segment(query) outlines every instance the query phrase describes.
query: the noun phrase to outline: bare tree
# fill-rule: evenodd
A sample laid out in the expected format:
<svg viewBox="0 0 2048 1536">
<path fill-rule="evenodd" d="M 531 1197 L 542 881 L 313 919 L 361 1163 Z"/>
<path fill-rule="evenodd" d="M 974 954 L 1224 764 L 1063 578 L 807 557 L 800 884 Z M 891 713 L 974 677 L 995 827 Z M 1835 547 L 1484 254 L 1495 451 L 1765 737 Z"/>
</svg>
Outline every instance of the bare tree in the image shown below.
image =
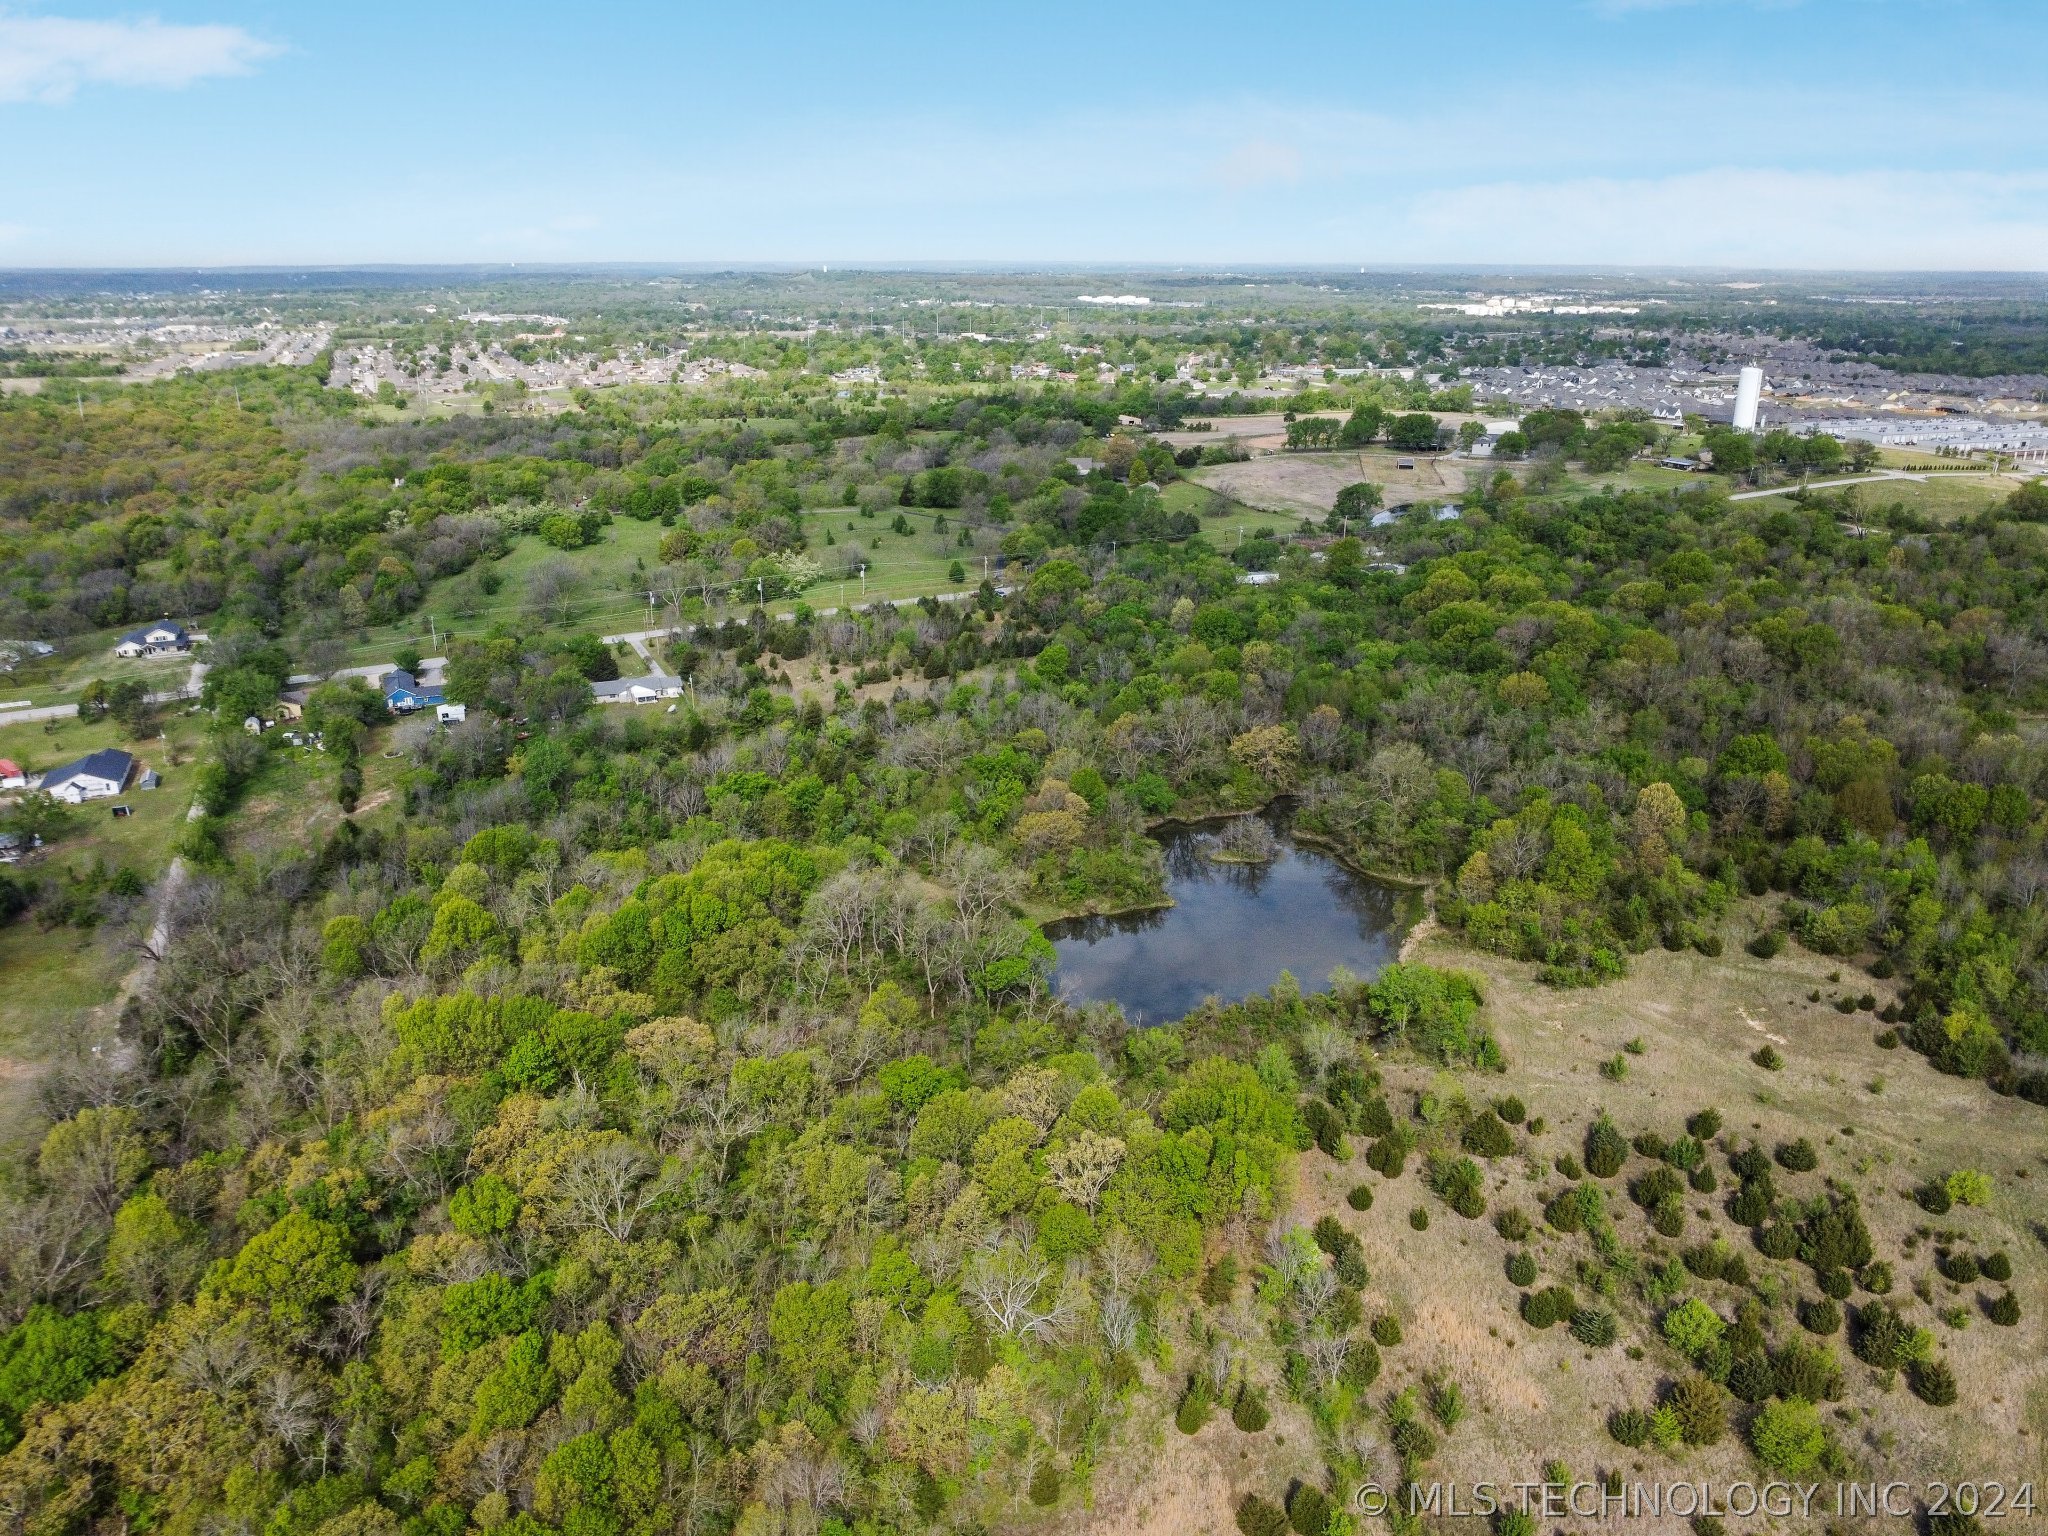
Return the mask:
<svg viewBox="0 0 2048 1536">
<path fill-rule="evenodd" d="M 1203 699 L 1182 697 L 1168 700 L 1157 713 L 1155 728 L 1161 746 L 1171 762 L 1182 772 L 1210 761 L 1227 728 L 1224 719 L 1215 706 Z"/>
<path fill-rule="evenodd" d="M 934 907 L 922 906 L 913 915 L 907 938 L 908 952 L 916 959 L 926 984 L 929 1002 L 935 1007 L 942 988 L 949 978 L 964 972 L 971 949 L 964 927 Z"/>
<path fill-rule="evenodd" d="M 1018 1338 L 1036 1335 L 1050 1324 L 1057 1310 L 1044 1302 L 1043 1294 L 1052 1272 L 1047 1264 L 1021 1247 L 1014 1239 L 1005 1239 L 996 1247 L 980 1251 L 971 1258 L 962 1277 L 962 1289 L 1003 1335 Z"/>
<path fill-rule="evenodd" d="M 375 1334 L 387 1288 L 384 1270 L 372 1267 L 363 1270 L 354 1291 L 331 1309 L 321 1343 L 323 1352 L 334 1358 L 349 1359 L 358 1356 Z M 475 1279 L 481 1275 L 451 1275 L 449 1279 Z"/>
<path fill-rule="evenodd" d="M 765 1502 L 782 1510 L 785 1528 L 794 1536 L 810 1536 L 819 1528 L 823 1512 L 845 1502 L 850 1487 L 844 1464 L 831 1449 L 818 1443 L 814 1435 L 800 1423 L 787 1426 L 776 1440 L 762 1443 L 755 1454 L 765 1465 L 756 1488 Z"/>
<path fill-rule="evenodd" d="M 1318 1316 L 1335 1299 L 1339 1284 L 1331 1269 L 1319 1264 L 1301 1274 L 1294 1288 L 1297 1309 L 1304 1320 Z"/>
<path fill-rule="evenodd" d="M 1303 1352 L 1307 1361 L 1310 1377 L 1319 1392 L 1329 1390 L 1337 1381 L 1345 1363 L 1350 1348 L 1348 1338 L 1319 1326 L 1310 1331 L 1303 1342 Z"/>
<path fill-rule="evenodd" d="M 268 1371 L 258 1382 L 253 1394 L 256 1416 L 266 1430 L 301 1456 L 305 1455 L 308 1444 L 321 1436 L 323 1417 L 320 1393 L 309 1380 L 287 1367 L 279 1366 Z"/>
<path fill-rule="evenodd" d="M 1119 1225 L 1111 1228 L 1096 1251 L 1097 1265 L 1111 1296 L 1129 1296 L 1153 1270 L 1154 1261 L 1142 1244 L 1125 1228 Z"/>
<path fill-rule="evenodd" d="M 199 1327 L 186 1338 L 170 1361 L 171 1373 L 188 1386 L 224 1401 L 241 1392 L 265 1365 L 264 1353 L 256 1346 L 244 1321 L 238 1319 L 223 1326 Z"/>
<path fill-rule="evenodd" d="M 565 623 L 573 612 L 575 595 L 579 585 L 579 577 L 575 569 L 566 561 L 556 559 L 543 562 L 532 571 L 527 582 L 527 600 L 536 617 L 549 624 Z"/>
<path fill-rule="evenodd" d="M 1121 1294 L 1113 1293 L 1102 1302 L 1098 1313 L 1097 1324 L 1105 1344 L 1112 1352 L 1119 1353 L 1131 1350 L 1137 1338 L 1138 1316 L 1137 1309 L 1129 1299 Z"/>
<path fill-rule="evenodd" d="M 1990 636 L 1986 643 L 1987 658 L 1994 670 L 2004 679 L 2009 695 L 2016 695 L 2022 686 L 2039 678 L 2048 670 L 2048 652 L 2033 638 L 2022 633 L 2000 631 Z"/>
<path fill-rule="evenodd" d="M 973 843 L 956 846 L 945 862 L 943 877 L 952 890 L 956 915 L 970 944 L 979 944 L 1006 915 L 1023 891 L 1023 877 L 991 848 Z"/>
<path fill-rule="evenodd" d="M 97 1266 L 104 1228 L 90 1207 L 66 1191 L 29 1198 L 9 1198 L 0 1203 L 0 1264 L 10 1282 L 7 1318 L 15 1321 L 33 1302 L 55 1299 L 84 1281 Z"/>
<path fill-rule="evenodd" d="M 1488 860 L 1496 874 L 1505 879 L 1516 880 L 1524 878 L 1536 868 L 1542 856 L 1543 840 L 1541 833 L 1518 822 L 1512 830 L 1490 837 L 1486 849 Z"/>
<path fill-rule="evenodd" d="M 685 1093 L 680 1106 L 686 1121 L 694 1127 L 701 1141 L 717 1155 L 718 1182 L 722 1185 L 728 1176 L 731 1150 L 766 1125 L 765 1111 L 735 1088 L 729 1069 Z"/>
<path fill-rule="evenodd" d="M 629 1243 L 640 1218 L 663 1191 L 651 1177 L 650 1159 L 643 1149 L 624 1138 L 599 1142 L 575 1158 L 561 1174 L 554 1202 L 566 1225 L 574 1228 L 601 1231 L 619 1243 Z"/>
<path fill-rule="evenodd" d="M 479 1496 L 508 1493 L 517 1483 L 525 1450 L 526 1436 L 518 1431 L 505 1431 L 493 1435 L 480 1447 L 470 1469 L 469 1485 Z"/>
</svg>

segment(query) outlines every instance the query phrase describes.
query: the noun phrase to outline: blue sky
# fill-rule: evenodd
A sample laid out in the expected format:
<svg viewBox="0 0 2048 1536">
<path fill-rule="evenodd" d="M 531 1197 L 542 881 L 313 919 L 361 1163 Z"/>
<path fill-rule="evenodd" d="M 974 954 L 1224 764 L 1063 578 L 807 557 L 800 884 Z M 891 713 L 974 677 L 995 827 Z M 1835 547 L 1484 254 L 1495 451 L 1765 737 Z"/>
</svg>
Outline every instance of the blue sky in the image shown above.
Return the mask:
<svg viewBox="0 0 2048 1536">
<path fill-rule="evenodd" d="M 2035 0 L 1356 0 L 1350 4 L 817 4 L 310 3 L 174 0 L 146 12 L 74 0 L 0 3 L 0 266 L 528 261 L 950 261 L 1683 264 L 1790 267 L 2048 269 L 2048 5 Z"/>
</svg>

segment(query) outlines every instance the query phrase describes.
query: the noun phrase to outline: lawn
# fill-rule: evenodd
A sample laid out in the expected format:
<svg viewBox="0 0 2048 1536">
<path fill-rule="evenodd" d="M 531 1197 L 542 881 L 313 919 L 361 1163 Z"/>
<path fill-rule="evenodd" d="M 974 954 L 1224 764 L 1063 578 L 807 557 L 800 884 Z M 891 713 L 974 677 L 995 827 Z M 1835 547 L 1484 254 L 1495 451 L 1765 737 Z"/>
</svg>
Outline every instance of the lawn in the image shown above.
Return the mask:
<svg viewBox="0 0 2048 1536">
<path fill-rule="evenodd" d="M 274 732 L 270 739 L 271 752 L 227 819 L 228 844 L 236 858 L 250 858 L 260 866 L 280 856 L 302 856 L 332 835 L 345 818 L 336 798 L 339 762 L 316 748 L 292 746 Z M 375 727 L 363 745 L 363 788 L 353 819 L 366 828 L 396 820 L 402 778 L 411 765 L 409 745 L 442 729 L 429 713 Z"/>
<path fill-rule="evenodd" d="M 118 638 L 136 626 L 127 626 L 66 637 L 55 642 L 58 648 L 55 655 L 26 662 L 0 678 L 0 702 L 25 701 L 39 706 L 75 702 L 77 694 L 89 682 L 100 678 L 112 684 L 136 677 L 145 681 L 153 692 L 181 688 L 188 678 L 193 659 L 190 655 L 132 659 L 115 657 L 111 649 Z"/>
<path fill-rule="evenodd" d="M 1170 512 L 1186 511 L 1194 514 L 1202 521 L 1202 535 L 1218 548 L 1233 548 L 1241 537 L 1251 537 L 1263 532 L 1292 533 L 1310 519 L 1308 513 L 1255 507 L 1233 498 L 1223 491 L 1183 479 L 1170 484 L 1161 491 L 1162 502 Z"/>
<path fill-rule="evenodd" d="M 72 810 L 69 827 L 23 870 L 46 880 L 87 873 L 95 866 L 132 869 L 151 881 L 169 864 L 171 846 L 185 821 L 195 789 L 195 769 L 206 719 L 180 712 L 163 717 L 164 739 L 132 740 L 110 719 L 61 721 L 0 727 L 0 754 L 35 770 L 46 770 L 103 747 L 119 747 L 134 754 L 139 765 L 154 767 L 164 779 L 160 789 L 145 791 L 132 788 L 115 801 L 91 801 Z M 0 958 L 0 970 L 10 991 L 16 990 L 7 962 Z M 132 815 L 115 818 L 110 807 L 117 803 L 132 808 Z"/>
<path fill-rule="evenodd" d="M 645 627 L 647 572 L 660 565 L 658 547 L 665 529 L 657 522 L 620 518 L 605 528 L 601 540 L 582 549 L 561 552 L 533 535 L 517 538 L 508 554 L 488 566 L 504 583 L 476 612 L 459 618 L 452 610 L 452 589 L 460 576 L 430 584 L 418 611 L 390 624 L 370 626 L 347 646 L 343 665 L 362 665 L 389 660 L 395 651 L 410 643 L 433 655 L 451 632 L 479 634 L 500 623 L 524 634 L 556 629 L 563 633 Z M 532 616 L 530 587 L 535 571 L 557 560 L 577 574 L 578 586 L 570 622 L 557 626 L 542 626 Z"/>
<path fill-rule="evenodd" d="M 1849 488 L 1850 499 L 1861 513 L 1900 504 L 1933 520 L 1945 522 L 1972 517 L 2006 500 L 2016 482 L 1994 477 L 1940 476 L 1924 481 L 1891 481 Z"/>
<path fill-rule="evenodd" d="M 34 1094 L 37 1079 L 60 1045 L 85 1033 L 94 1022 L 92 1013 L 116 997 L 123 977 L 136 960 L 109 935 L 65 927 L 43 930 L 31 918 L 0 927 L 0 1036 L 0 1145 L 10 1146 L 40 1121 Z"/>
<path fill-rule="evenodd" d="M 854 506 L 809 511 L 801 517 L 810 554 L 822 562 L 828 577 L 806 594 L 806 600 L 819 608 L 879 599 L 893 600 L 973 589 L 987 573 L 993 579 L 1001 535 L 988 529 L 971 532 L 968 546 L 958 544 L 959 514 L 904 507 L 889 509 L 865 519 Z M 891 523 L 900 514 L 912 530 L 906 535 L 893 530 Z M 860 563 L 867 566 L 864 586 L 857 572 Z M 948 517 L 943 532 L 935 526 L 941 515 Z M 962 568 L 958 579 L 951 574 L 955 562 Z"/>
<path fill-rule="evenodd" d="M 169 863 L 171 845 L 185 822 L 194 789 L 193 763 L 203 722 L 181 713 L 164 720 L 168 740 L 130 741 L 111 720 L 68 720 L 39 725 L 0 727 L 0 754 L 34 768 L 49 768 L 101 747 L 121 746 L 164 774 L 164 785 L 155 791 L 130 790 L 116 801 L 89 802 L 72 811 L 68 829 L 18 872 L 53 884 L 96 868 L 128 868 L 154 882 Z M 43 929 L 31 917 L 0 928 L 0 1098 L 0 1142 L 13 1138 L 34 1116 L 32 1089 L 39 1071 L 65 1040 L 78 1037 L 94 1024 L 93 1012 L 114 1000 L 122 979 L 138 958 L 110 932 L 95 933 L 69 927 Z M 116 818 L 109 809 L 115 802 L 132 808 L 133 815 Z"/>
</svg>

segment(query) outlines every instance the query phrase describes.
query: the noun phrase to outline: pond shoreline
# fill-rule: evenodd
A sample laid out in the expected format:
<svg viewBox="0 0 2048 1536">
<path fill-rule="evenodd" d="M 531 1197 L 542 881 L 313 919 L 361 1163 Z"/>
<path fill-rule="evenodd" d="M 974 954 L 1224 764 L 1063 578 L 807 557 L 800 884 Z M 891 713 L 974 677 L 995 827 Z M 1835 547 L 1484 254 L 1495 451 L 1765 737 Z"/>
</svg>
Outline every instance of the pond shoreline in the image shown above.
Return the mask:
<svg viewBox="0 0 2048 1536">
<path fill-rule="evenodd" d="M 1384 870 L 1364 863 L 1350 854 L 1337 842 L 1318 833 L 1291 827 L 1289 834 L 1297 842 L 1326 854 L 1352 872 L 1380 883 L 1426 897 L 1432 883 L 1411 876 Z"/>
<path fill-rule="evenodd" d="M 1058 952 L 1054 984 L 1074 997 L 1118 1002 L 1132 1019 L 1152 1024 L 1183 1015 L 1205 996 L 1245 996 L 1265 989 L 1282 970 L 1316 982 L 1337 969 L 1370 975 L 1398 958 L 1406 933 L 1427 915 L 1417 882 L 1384 880 L 1318 838 L 1297 834 L 1287 805 L 1270 800 L 1263 805 L 1200 818 L 1159 818 L 1146 828 L 1160 843 L 1165 897 L 1112 912 L 1070 913 L 1044 919 L 1041 930 Z M 1276 838 L 1275 857 L 1260 858 L 1232 847 L 1247 840 L 1228 829 L 1249 816 L 1262 816 Z"/>
<path fill-rule="evenodd" d="M 1425 905 L 1417 924 L 1429 918 L 1427 895 L 1432 886 L 1429 881 L 1371 866 L 1357 859 L 1337 842 L 1316 832 L 1302 830 L 1290 819 L 1286 834 L 1298 844 L 1325 854 L 1354 875 L 1419 896 Z M 1161 899 L 1108 908 L 1096 907 L 1033 906 L 1029 919 L 1042 931 L 1046 925 L 1084 918 L 1114 918 L 1170 910 L 1177 904 L 1169 895 Z M 1293 796 L 1278 794 L 1255 806 L 1206 812 L 1190 817 L 1162 816 L 1145 819 L 1144 826 L 1148 838 L 1163 830 L 1196 830 L 1209 824 L 1262 815 Z M 1242 868 L 1254 868 L 1274 861 L 1210 855 L 1212 862 Z"/>
</svg>

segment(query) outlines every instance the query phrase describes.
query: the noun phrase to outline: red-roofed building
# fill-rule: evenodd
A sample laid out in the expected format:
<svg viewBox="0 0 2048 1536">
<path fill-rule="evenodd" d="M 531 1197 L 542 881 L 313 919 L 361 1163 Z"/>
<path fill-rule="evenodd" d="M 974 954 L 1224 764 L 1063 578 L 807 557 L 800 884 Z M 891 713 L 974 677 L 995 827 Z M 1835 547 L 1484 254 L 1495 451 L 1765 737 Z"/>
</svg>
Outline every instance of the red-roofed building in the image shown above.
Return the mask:
<svg viewBox="0 0 2048 1536">
<path fill-rule="evenodd" d="M 11 760 L 0 757 L 0 789 L 14 789 L 26 787 L 26 776 L 22 768 Z"/>
</svg>

